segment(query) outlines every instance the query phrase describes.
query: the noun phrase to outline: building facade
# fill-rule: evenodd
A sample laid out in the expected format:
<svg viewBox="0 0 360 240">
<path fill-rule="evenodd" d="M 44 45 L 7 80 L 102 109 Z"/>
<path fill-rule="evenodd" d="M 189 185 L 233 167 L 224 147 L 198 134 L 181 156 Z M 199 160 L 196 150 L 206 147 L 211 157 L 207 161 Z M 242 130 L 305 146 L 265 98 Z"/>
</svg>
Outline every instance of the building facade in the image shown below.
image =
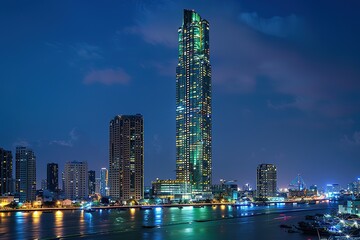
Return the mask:
<svg viewBox="0 0 360 240">
<path fill-rule="evenodd" d="M 211 93 L 211 70 L 210 59 L 209 36 L 209 24 L 207 20 L 201 18 L 199 14 L 192 10 L 184 10 L 184 17 L 182 26 L 178 29 L 178 64 L 176 70 L 176 179 L 182 181 L 186 184 L 186 193 L 197 194 L 211 193 L 212 169 L 212 116 Z"/>
<path fill-rule="evenodd" d="M 76 200 L 87 199 L 88 197 L 88 167 L 87 162 L 83 162 L 71 161 L 73 162 L 68 162 L 65 164 L 64 177 L 64 191 L 65 197 L 72 200 Z"/>
<path fill-rule="evenodd" d="M 34 201 L 36 198 L 36 157 L 33 151 L 27 147 L 17 146 L 16 149 L 16 170 L 15 172 L 16 176 L 15 190 L 19 197 L 20 202 L 30 201 Z"/>
<path fill-rule="evenodd" d="M 88 192 L 91 196 L 91 194 L 95 194 L 95 182 L 96 184 L 95 171 L 93 170 L 89 170 L 91 171 L 88 171 Z"/>
<path fill-rule="evenodd" d="M 99 191 L 102 197 L 103 196 L 107 196 L 109 195 L 108 188 L 108 170 L 105 168 L 101 168 L 100 172 L 100 176 Z"/>
<path fill-rule="evenodd" d="M 184 200 L 187 198 L 183 198 L 185 189 L 185 186 L 183 181 L 175 180 L 161 180 L 157 179 L 156 181 L 152 181 L 152 185 L 153 195 L 156 197 L 163 199 L 169 199 L 173 200 L 174 199 Z"/>
<path fill-rule="evenodd" d="M 276 197 L 277 193 L 277 170 L 274 164 L 260 164 L 257 168 L 257 197 L 261 198 Z"/>
<path fill-rule="evenodd" d="M 0 196 L 4 195 L 8 195 L 13 192 L 13 173 L 12 175 L 13 168 L 12 155 L 11 151 L 6 150 L 2 148 L 0 148 Z"/>
<path fill-rule="evenodd" d="M 59 188 L 59 184 L 58 169 L 58 164 L 56 163 L 48 163 L 47 166 L 47 188 L 50 192 L 54 192 L 52 193 L 58 192 Z"/>
<path fill-rule="evenodd" d="M 119 115 L 110 121 L 109 156 L 109 177 L 110 197 L 114 200 L 118 199 L 124 201 L 131 199 L 139 200 L 143 198 L 144 190 L 144 141 L 143 120 L 143 116 L 139 114 L 135 115 Z"/>
</svg>

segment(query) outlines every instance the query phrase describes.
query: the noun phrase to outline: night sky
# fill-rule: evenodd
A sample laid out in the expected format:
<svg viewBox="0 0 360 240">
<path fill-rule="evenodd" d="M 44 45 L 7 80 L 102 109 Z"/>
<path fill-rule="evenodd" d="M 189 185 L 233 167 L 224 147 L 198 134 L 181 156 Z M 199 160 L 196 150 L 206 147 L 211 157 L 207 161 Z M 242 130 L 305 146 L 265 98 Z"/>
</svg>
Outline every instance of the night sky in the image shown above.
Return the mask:
<svg viewBox="0 0 360 240">
<path fill-rule="evenodd" d="M 1 1 L 0 6 L 0 147 L 13 151 L 14 159 L 16 145 L 30 146 L 37 156 L 37 169 L 38 189 L 41 179 L 46 179 L 46 163 L 58 162 L 62 172 L 66 161 L 88 161 L 90 170 L 96 170 L 97 178 L 101 167 L 108 167 L 108 122 L 117 114 L 143 114 L 145 129 L 145 184 L 149 185 L 156 177 L 162 179 L 175 178 L 175 70 L 177 62 L 177 29 L 181 26 L 183 9 L 193 9 L 210 22 L 210 38 L 213 90 L 213 183 L 218 183 L 221 178 L 229 180 L 236 179 L 241 186 L 248 181 L 255 187 L 257 165 L 261 163 L 275 163 L 278 170 L 278 187 L 285 187 L 300 173 L 307 185 L 316 184 L 323 188 L 326 183 L 346 184 L 360 177 L 360 1 L 307 1 L 238 1 L 156 1 L 68 1 Z"/>
</svg>

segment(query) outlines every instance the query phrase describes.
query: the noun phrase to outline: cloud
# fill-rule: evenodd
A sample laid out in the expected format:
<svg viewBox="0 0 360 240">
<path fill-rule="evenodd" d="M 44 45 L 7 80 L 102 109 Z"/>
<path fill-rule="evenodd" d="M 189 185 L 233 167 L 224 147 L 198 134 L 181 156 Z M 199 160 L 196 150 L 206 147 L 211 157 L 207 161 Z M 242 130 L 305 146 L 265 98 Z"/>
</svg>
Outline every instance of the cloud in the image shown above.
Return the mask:
<svg viewBox="0 0 360 240">
<path fill-rule="evenodd" d="M 360 89 L 359 79 L 360 73 L 357 66 L 347 63 L 339 58 L 339 51 L 345 59 L 349 54 L 342 51 L 342 44 L 336 44 L 333 51 L 327 51 L 327 56 L 320 53 L 315 39 L 334 38 L 327 35 L 322 36 L 322 25 L 310 25 L 311 21 L 306 14 L 298 15 L 289 11 L 284 11 L 283 17 L 278 14 L 265 13 L 268 17 L 263 16 L 258 12 L 245 12 L 240 8 L 235 9 L 222 6 L 209 4 L 206 10 L 199 6 L 199 14 L 210 22 L 210 37 L 212 73 L 212 80 L 217 89 L 234 94 L 255 93 L 260 79 L 266 79 L 271 82 L 271 89 L 267 90 L 273 95 L 286 95 L 296 100 L 282 106 L 268 104 L 268 108 L 279 109 L 296 108 L 300 110 L 324 115 L 332 117 L 346 116 L 360 110 L 360 99 L 357 94 Z M 142 13 L 135 25 L 128 28 L 128 33 L 140 35 L 146 42 L 155 45 L 163 45 L 172 51 L 177 45 L 176 30 L 181 24 L 180 10 L 183 4 L 172 1 L 164 12 L 163 6 Z M 171 70 L 163 67 L 166 65 L 159 65 L 154 67 L 170 76 Z M 323 41 L 321 45 L 327 45 L 327 41 Z M 178 14 L 178 18 L 173 16 Z"/>
<path fill-rule="evenodd" d="M 148 68 L 155 69 L 158 74 L 162 76 L 173 77 L 174 77 L 176 72 L 177 60 L 173 59 L 174 60 L 170 60 L 162 59 L 164 60 L 156 61 L 150 61 L 145 63 L 141 65 L 144 68 Z"/>
<path fill-rule="evenodd" d="M 74 146 L 74 142 L 78 140 L 79 135 L 77 133 L 75 128 L 73 128 L 69 133 L 68 139 L 64 140 L 53 140 L 48 144 L 53 145 L 53 144 L 66 147 L 72 147 Z"/>
<path fill-rule="evenodd" d="M 355 131 L 351 137 L 346 136 L 348 135 L 344 135 L 344 136 L 341 140 L 342 142 L 347 144 L 350 145 L 354 145 L 359 146 L 360 144 L 360 131 Z"/>
<path fill-rule="evenodd" d="M 29 143 L 28 141 L 23 139 L 21 139 L 17 140 L 17 141 L 13 143 L 13 146 L 14 148 L 18 146 L 29 147 L 31 147 L 30 141 Z"/>
<path fill-rule="evenodd" d="M 274 16 L 270 18 L 263 18 L 259 16 L 256 12 L 249 13 L 245 12 L 240 14 L 241 21 L 245 23 L 249 26 L 258 31 L 266 34 L 278 37 L 285 37 L 292 36 L 297 34 L 301 31 L 302 27 L 302 20 L 297 16 L 293 14 L 286 17 Z"/>
<path fill-rule="evenodd" d="M 179 15 L 179 19 L 173 17 L 175 11 L 170 11 L 177 9 L 176 12 L 180 13 L 177 8 L 175 7 L 169 7 L 172 3 L 169 2 L 167 7 L 171 8 L 171 10 L 167 9 L 165 12 L 161 7 L 162 5 L 155 7 L 156 9 L 152 11 L 146 9 L 141 11 L 141 17 L 137 20 L 135 25 L 127 27 L 124 32 L 130 34 L 135 34 L 140 36 L 147 42 L 154 45 L 161 44 L 171 48 L 177 48 L 177 29 L 181 23 L 180 14 Z M 155 14 L 153 13 L 160 10 L 161 14 Z"/>
<path fill-rule="evenodd" d="M 281 110 L 285 109 L 292 108 L 296 107 L 297 103 L 297 101 L 292 102 L 288 102 L 277 104 L 272 103 L 269 99 L 267 102 L 268 109 L 269 108 L 277 110 Z"/>
<path fill-rule="evenodd" d="M 121 68 L 115 69 L 108 68 L 108 69 L 97 70 L 93 70 L 88 73 L 85 77 L 83 81 L 84 84 L 91 84 L 98 83 L 106 85 L 121 84 L 126 84 L 130 81 L 131 77 L 122 69 Z"/>
<path fill-rule="evenodd" d="M 80 58 L 84 60 L 94 60 L 101 59 L 103 58 L 102 53 L 103 55 L 102 50 L 100 47 L 86 43 L 80 43 L 73 46 L 72 45 L 72 49 L 76 52 L 74 53 Z"/>
</svg>

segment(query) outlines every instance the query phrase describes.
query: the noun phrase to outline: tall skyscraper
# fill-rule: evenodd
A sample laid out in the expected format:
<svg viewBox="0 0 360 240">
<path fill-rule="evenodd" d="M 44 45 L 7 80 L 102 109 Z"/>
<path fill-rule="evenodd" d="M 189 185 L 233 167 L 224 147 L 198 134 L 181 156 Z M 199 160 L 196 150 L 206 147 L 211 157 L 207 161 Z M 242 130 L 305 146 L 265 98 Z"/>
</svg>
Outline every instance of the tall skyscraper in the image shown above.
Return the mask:
<svg viewBox="0 0 360 240">
<path fill-rule="evenodd" d="M 58 172 L 58 164 L 56 163 L 48 163 L 47 166 L 47 189 L 52 192 L 58 192 L 59 186 L 58 181 L 59 183 Z"/>
<path fill-rule="evenodd" d="M 276 196 L 277 192 L 277 171 L 275 165 L 271 164 L 259 164 L 257 168 L 257 196 L 261 198 L 274 197 Z"/>
<path fill-rule="evenodd" d="M 176 70 L 176 178 L 187 184 L 186 192 L 194 194 L 211 192 L 212 174 L 212 124 L 211 85 L 211 71 L 209 41 L 209 24 L 207 20 L 201 18 L 199 14 L 192 10 L 184 10 L 184 17 L 182 26 L 178 29 L 178 64 Z"/>
<path fill-rule="evenodd" d="M 109 192 L 108 194 L 108 170 L 105 168 L 101 168 L 100 173 L 100 183 L 99 190 L 101 195 L 104 196 L 108 196 Z"/>
<path fill-rule="evenodd" d="M 2 148 L 0 148 L 0 196 L 5 194 L 9 194 L 13 192 L 13 176 L 12 172 L 13 170 L 12 155 L 11 151 L 6 150 Z"/>
<path fill-rule="evenodd" d="M 34 201 L 36 198 L 36 157 L 33 151 L 27 147 L 18 146 L 16 149 L 16 184 L 15 182 L 16 192 L 19 194 L 20 202 L 30 201 Z"/>
<path fill-rule="evenodd" d="M 109 154 L 109 177 L 110 197 L 113 199 L 127 200 L 132 199 L 138 200 L 143 198 L 144 186 L 144 143 L 143 116 L 139 114 L 135 115 L 120 115 L 115 117 L 110 123 Z"/>
<path fill-rule="evenodd" d="M 88 189 L 89 187 L 88 193 L 91 194 L 95 194 L 95 172 L 94 170 L 90 170 L 89 172 L 88 170 Z"/>
<path fill-rule="evenodd" d="M 82 199 L 87 199 L 88 197 L 88 167 L 87 162 L 83 162 L 71 161 L 73 162 L 68 162 L 65 164 L 64 177 L 65 197 L 71 199 L 71 200 Z"/>
</svg>

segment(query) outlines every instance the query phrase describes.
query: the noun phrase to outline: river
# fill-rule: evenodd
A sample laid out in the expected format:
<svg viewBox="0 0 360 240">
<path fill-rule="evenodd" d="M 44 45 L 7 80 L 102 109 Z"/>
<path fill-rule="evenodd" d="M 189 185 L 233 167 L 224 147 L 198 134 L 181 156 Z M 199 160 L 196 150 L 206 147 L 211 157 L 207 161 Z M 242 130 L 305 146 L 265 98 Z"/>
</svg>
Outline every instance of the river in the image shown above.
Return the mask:
<svg viewBox="0 0 360 240">
<path fill-rule="evenodd" d="M 307 236 L 301 233 L 288 233 L 286 229 L 279 228 L 280 224 L 294 225 L 303 220 L 306 215 L 318 213 L 330 213 L 332 208 L 337 206 L 326 203 L 311 205 L 289 205 L 256 207 L 208 206 L 202 208 L 186 207 L 180 209 L 176 207 L 168 208 L 159 207 L 146 210 L 134 209 L 134 208 L 122 210 L 113 209 L 109 210 L 99 210 L 89 213 L 82 210 L 43 212 L 39 211 L 31 212 L 0 212 L 0 239 L 95 239 L 99 240 L 114 239 L 153 239 L 157 240 L 178 239 L 218 239 L 222 240 L 231 239 L 253 240 L 268 239 L 318 239 L 318 236 Z"/>
</svg>

